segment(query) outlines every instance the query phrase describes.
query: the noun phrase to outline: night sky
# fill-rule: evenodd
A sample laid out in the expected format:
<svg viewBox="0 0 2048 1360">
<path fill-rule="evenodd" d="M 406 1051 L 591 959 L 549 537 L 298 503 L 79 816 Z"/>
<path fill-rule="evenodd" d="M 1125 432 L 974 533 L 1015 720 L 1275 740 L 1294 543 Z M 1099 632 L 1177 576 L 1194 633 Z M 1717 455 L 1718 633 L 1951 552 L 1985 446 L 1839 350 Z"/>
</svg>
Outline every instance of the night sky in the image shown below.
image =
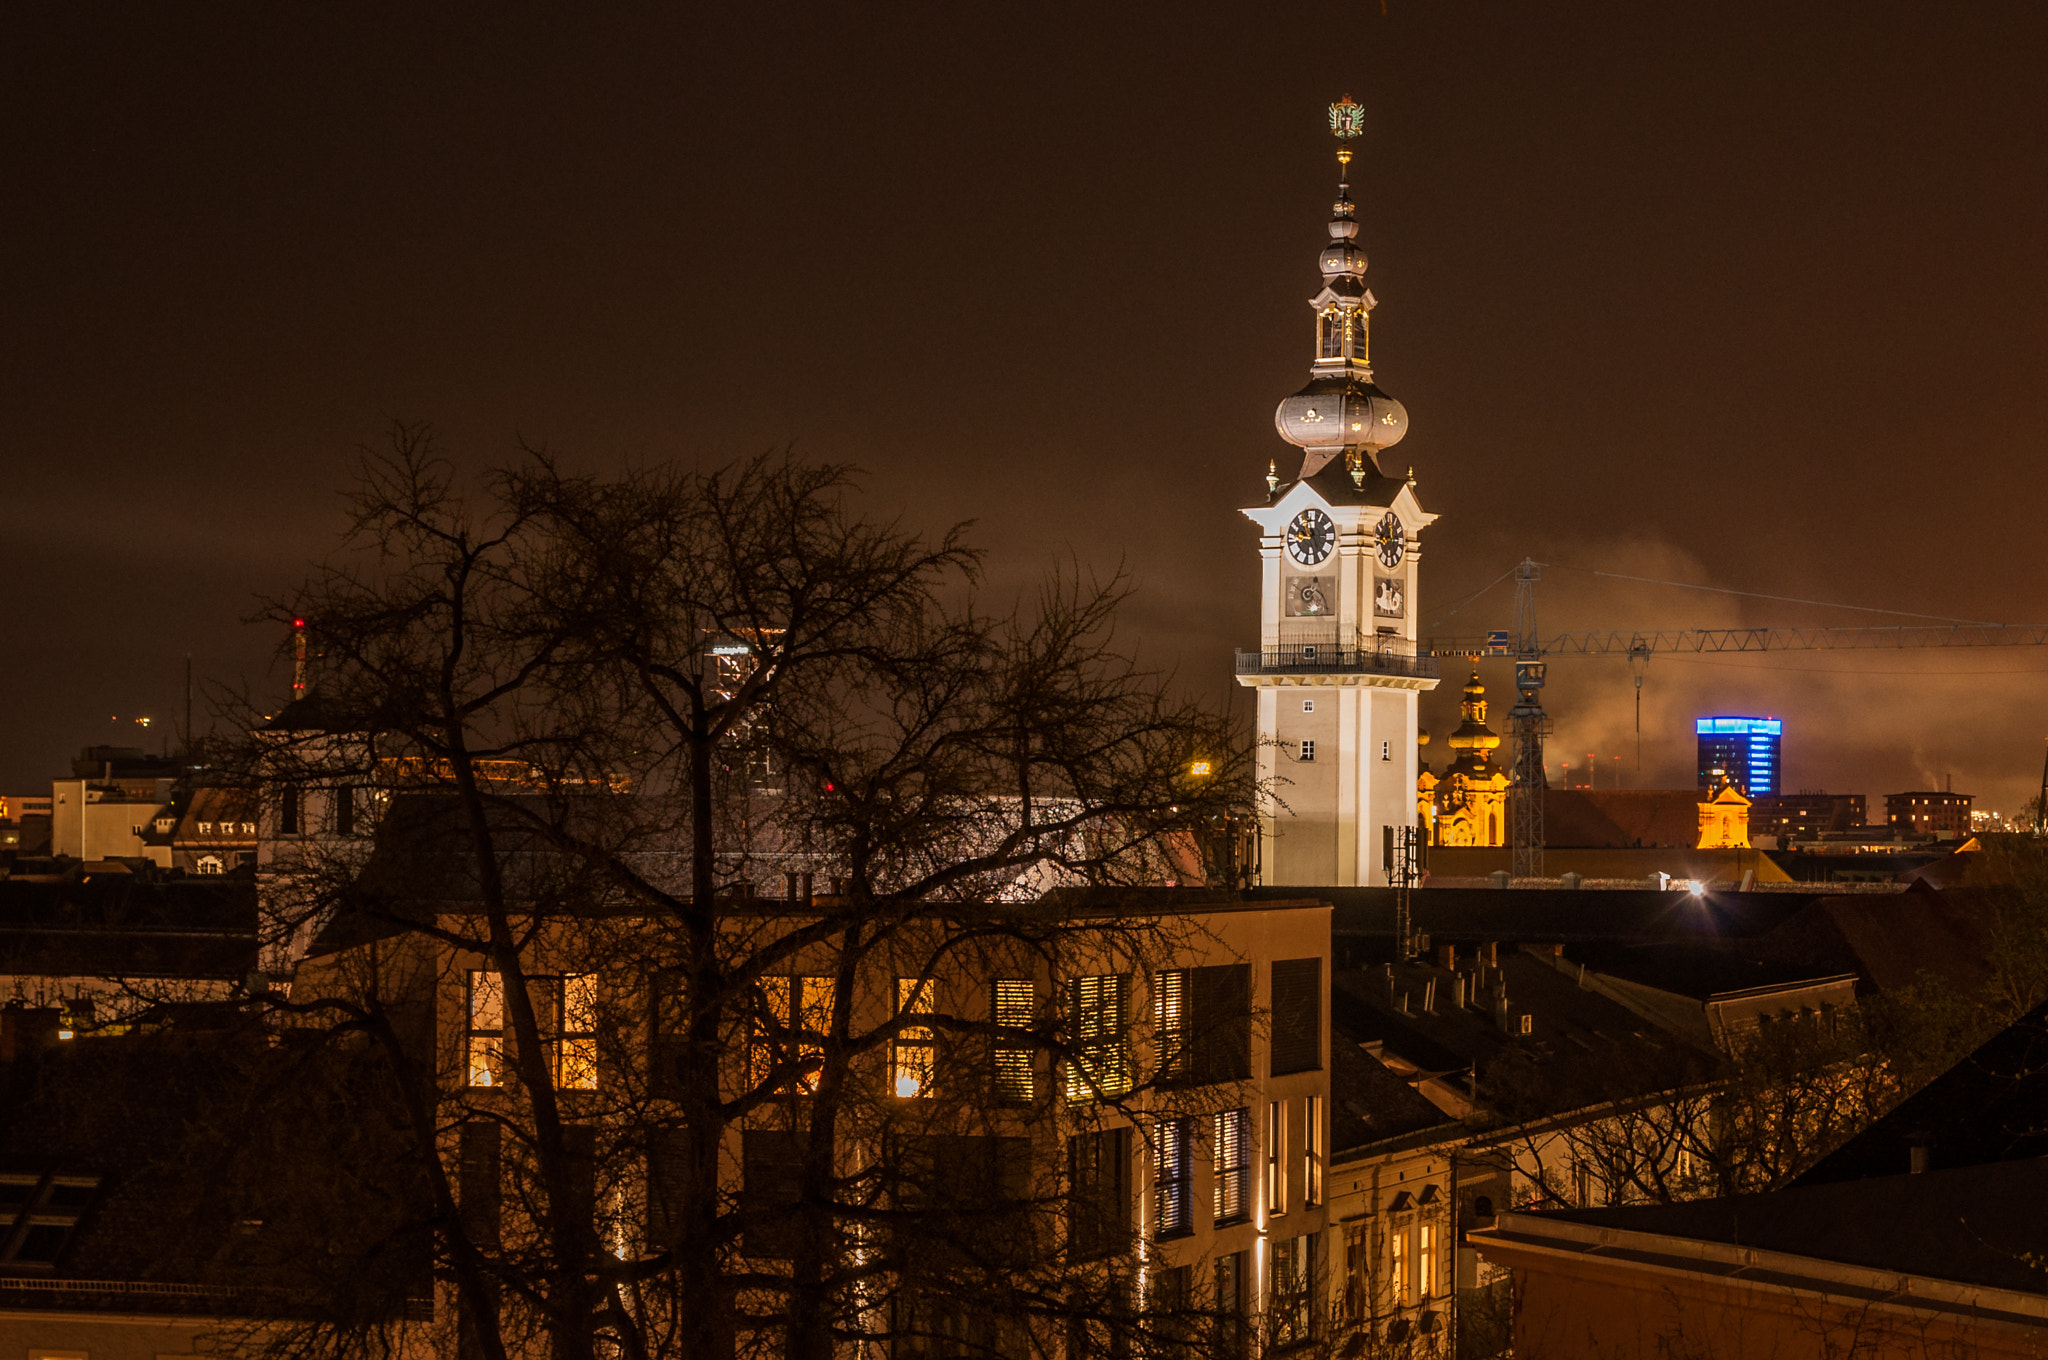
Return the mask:
<svg viewBox="0 0 2048 1360">
<path fill-rule="evenodd" d="M 277 691 L 276 639 L 241 621 L 332 543 L 350 461 L 392 418 L 435 423 L 459 462 L 480 468 L 530 440 L 594 469 L 669 457 L 712 464 L 778 445 L 868 468 L 873 509 L 931 527 L 973 516 L 1001 598 L 1066 553 L 1140 578 L 1127 635 L 1192 685 L 1229 694 L 1230 649 L 1256 640 L 1254 535 L 1235 509 L 1262 498 L 1275 403 L 1306 379 L 1316 260 L 1335 177 L 1323 106 L 1348 92 L 1368 111 L 1353 175 L 1374 288 L 1376 374 L 1414 422 L 1388 460 L 1444 518 L 1424 539 L 1424 633 L 1507 626 L 1507 587 L 1444 613 L 1526 554 L 1552 564 L 1540 589 L 1543 628 L 1909 621 L 1598 579 L 1585 568 L 1967 619 L 2048 623 L 2043 537 L 2048 373 L 2048 5 L 2011 3 L 1667 4 L 1330 0 L 1312 4 L 546 6 L 11 4 L 0 18 L 0 469 L 1 793 L 43 792 L 75 748 L 177 720 L 188 650 L 202 676 Z M 2048 651 L 1657 659 L 1645 685 L 1643 770 L 1635 771 L 1626 663 L 1582 660 L 1553 666 L 1554 758 L 1599 750 L 1605 782 L 1690 786 L 1694 714 L 1756 711 L 1786 718 L 1786 785 L 1880 795 L 1942 780 L 2009 811 L 2038 779 L 2048 721 Z M 1455 722 L 1456 674 L 1424 708 L 1439 733 Z"/>
</svg>

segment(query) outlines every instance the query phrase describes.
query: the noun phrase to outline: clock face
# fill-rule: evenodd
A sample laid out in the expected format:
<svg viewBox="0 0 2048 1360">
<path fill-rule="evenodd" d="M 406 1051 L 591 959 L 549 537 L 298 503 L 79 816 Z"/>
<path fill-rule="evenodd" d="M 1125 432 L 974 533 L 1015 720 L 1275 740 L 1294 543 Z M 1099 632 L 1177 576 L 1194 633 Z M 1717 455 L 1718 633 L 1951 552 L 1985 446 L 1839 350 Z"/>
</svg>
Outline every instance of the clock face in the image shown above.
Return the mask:
<svg viewBox="0 0 2048 1360">
<path fill-rule="evenodd" d="M 1305 565 L 1318 565 L 1329 556 L 1334 546 L 1335 536 L 1334 524 L 1321 509 L 1309 508 L 1299 513 L 1289 524 L 1286 536 L 1288 553 L 1298 562 Z"/>
<path fill-rule="evenodd" d="M 1405 552 L 1405 530 L 1400 520 L 1390 512 L 1382 518 L 1375 530 L 1375 541 L 1378 558 L 1383 566 L 1390 568 L 1400 565 Z"/>
</svg>

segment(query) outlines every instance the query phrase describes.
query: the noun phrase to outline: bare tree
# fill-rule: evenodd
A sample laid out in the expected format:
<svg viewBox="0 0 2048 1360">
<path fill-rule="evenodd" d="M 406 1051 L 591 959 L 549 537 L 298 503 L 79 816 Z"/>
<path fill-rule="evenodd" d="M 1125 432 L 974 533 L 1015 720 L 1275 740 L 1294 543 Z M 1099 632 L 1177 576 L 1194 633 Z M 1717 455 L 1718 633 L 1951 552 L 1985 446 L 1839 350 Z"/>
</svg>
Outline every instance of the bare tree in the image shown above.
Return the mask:
<svg viewBox="0 0 2048 1360">
<path fill-rule="evenodd" d="M 1122 885 L 1201 880 L 1210 830 L 1249 805 L 1249 739 L 1116 649 L 1111 624 L 1127 585 L 1059 574 L 1028 608 L 992 616 L 975 602 L 975 558 L 957 529 L 934 540 L 853 514 L 849 471 L 769 456 L 703 474 L 662 467 L 599 480 L 533 454 L 466 499 L 424 430 L 399 428 L 391 452 L 365 460 L 344 553 L 268 616 L 306 621 L 319 664 L 312 696 L 257 728 L 244 758 L 283 834 L 261 877 L 274 942 L 320 940 L 318 958 L 266 1003 L 298 1029 L 382 1055 L 435 1272 L 463 1318 L 462 1346 L 494 1360 L 543 1337 L 553 1354 L 826 1355 L 842 1340 L 924 1336 L 934 1350 L 1012 1352 L 1067 1326 L 1147 1329 L 1133 1299 L 1129 1232 L 1077 1243 L 1074 1204 L 1091 1193 L 1085 1166 L 1048 1152 L 1098 1119 L 1200 1104 L 1199 1092 L 1155 1090 L 1140 1062 L 1109 1056 L 1100 1027 L 1142 1005 L 1148 962 L 1189 943 L 1184 922 L 1102 896 Z M 997 1050 L 1036 1082 L 1007 1110 L 981 1078 Z M 1002 1325 L 935 1328 L 917 1306 L 931 1296 Z M 990 1003 L 989 977 L 1034 982 L 1023 1011 Z M 309 1353 L 367 1348 L 370 1336 L 298 1331 Z M 1077 1003 L 1079 979 L 1115 978 L 1115 999 Z M 1097 890 L 1067 909 L 1040 900 L 1056 886 Z M 890 1083 L 915 1078 L 944 1098 L 906 1100 Z"/>
</svg>

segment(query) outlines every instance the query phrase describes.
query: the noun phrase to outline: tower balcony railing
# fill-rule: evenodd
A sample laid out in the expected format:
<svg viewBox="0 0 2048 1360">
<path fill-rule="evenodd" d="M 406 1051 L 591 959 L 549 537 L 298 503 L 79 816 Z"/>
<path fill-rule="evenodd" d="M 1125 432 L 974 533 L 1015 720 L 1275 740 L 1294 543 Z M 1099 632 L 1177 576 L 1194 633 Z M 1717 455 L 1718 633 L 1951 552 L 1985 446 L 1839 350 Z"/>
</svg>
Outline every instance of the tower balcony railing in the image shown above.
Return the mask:
<svg viewBox="0 0 2048 1360">
<path fill-rule="evenodd" d="M 1414 641 L 1405 638 L 1362 635 L 1344 639 L 1283 639 L 1280 644 L 1255 651 L 1235 652 L 1237 675 L 1290 674 L 1375 674 L 1429 679 L 1440 678 L 1438 658 L 1420 651 Z"/>
</svg>

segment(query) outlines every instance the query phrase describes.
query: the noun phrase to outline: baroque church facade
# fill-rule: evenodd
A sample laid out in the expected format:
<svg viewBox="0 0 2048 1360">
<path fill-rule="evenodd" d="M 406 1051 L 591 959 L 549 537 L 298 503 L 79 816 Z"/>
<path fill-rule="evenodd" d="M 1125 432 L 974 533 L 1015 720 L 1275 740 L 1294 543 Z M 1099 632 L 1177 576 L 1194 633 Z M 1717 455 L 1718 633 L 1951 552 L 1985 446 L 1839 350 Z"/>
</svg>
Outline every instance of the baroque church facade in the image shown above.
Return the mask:
<svg viewBox="0 0 2048 1360">
<path fill-rule="evenodd" d="M 1373 297 L 1347 173 L 1350 151 L 1339 149 L 1340 183 L 1318 262 L 1323 285 L 1311 300 L 1313 351 L 1309 383 L 1279 404 L 1274 421 L 1281 437 L 1300 451 L 1298 468 L 1269 463 L 1265 502 L 1242 511 L 1258 527 L 1261 564 L 1261 634 L 1257 651 L 1237 653 L 1237 679 L 1256 693 L 1261 782 L 1268 791 L 1260 815 L 1260 875 L 1265 883 L 1306 886 L 1383 885 L 1389 881 L 1382 851 L 1386 829 L 1415 822 L 1420 695 L 1439 684 L 1438 663 L 1417 645 L 1417 605 L 1422 532 L 1437 518 L 1422 508 L 1412 474 L 1390 475 L 1384 456 L 1408 431 L 1408 414 L 1374 379 L 1370 350 Z M 1347 102 L 1331 110 L 1340 140 L 1356 130 L 1356 106 Z"/>
<path fill-rule="evenodd" d="M 1431 845 L 1458 847 L 1492 847 L 1506 844 L 1508 773 L 1494 758 L 1502 739 L 1487 726 L 1488 700 L 1475 670 L 1464 688 L 1460 725 L 1446 741 L 1454 756 L 1441 777 L 1423 765 L 1416 787 L 1416 820 Z M 1429 733 L 1419 733 L 1419 744 L 1428 745 Z"/>
</svg>

